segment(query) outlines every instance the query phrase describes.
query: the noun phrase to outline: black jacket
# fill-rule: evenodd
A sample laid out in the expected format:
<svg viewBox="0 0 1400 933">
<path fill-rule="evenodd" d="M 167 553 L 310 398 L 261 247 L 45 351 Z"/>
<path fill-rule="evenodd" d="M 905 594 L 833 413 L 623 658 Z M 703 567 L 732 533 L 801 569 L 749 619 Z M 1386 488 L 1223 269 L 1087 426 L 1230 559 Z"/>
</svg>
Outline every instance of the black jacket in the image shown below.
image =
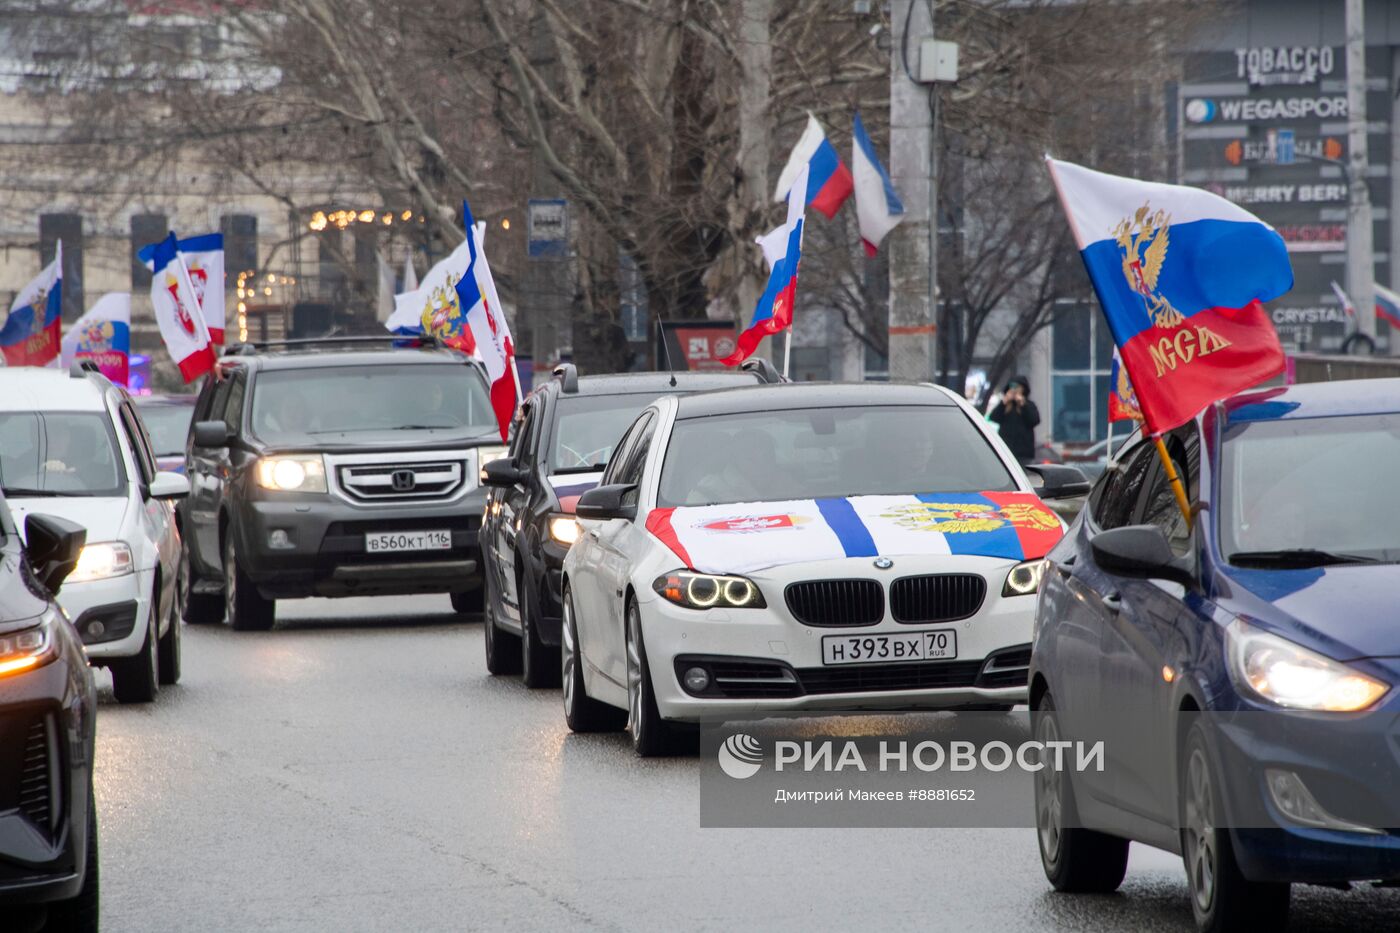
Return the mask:
<svg viewBox="0 0 1400 933">
<path fill-rule="evenodd" d="M 1035 449 L 1034 429 L 1041 421 L 1035 402 L 1027 399 L 1019 409 L 1008 408 L 1003 402 L 998 402 L 989 417 L 991 421 L 998 424 L 1000 436 L 1017 459 L 1023 463 L 1034 459 Z"/>
</svg>

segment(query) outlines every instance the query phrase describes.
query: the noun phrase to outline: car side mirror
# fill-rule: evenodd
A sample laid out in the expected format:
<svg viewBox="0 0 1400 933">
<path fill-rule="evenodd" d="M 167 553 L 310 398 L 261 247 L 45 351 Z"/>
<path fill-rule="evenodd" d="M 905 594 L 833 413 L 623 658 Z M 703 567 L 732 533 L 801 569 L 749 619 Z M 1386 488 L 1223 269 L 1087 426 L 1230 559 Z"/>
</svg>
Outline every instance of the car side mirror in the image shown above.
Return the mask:
<svg viewBox="0 0 1400 933">
<path fill-rule="evenodd" d="M 176 499 L 188 497 L 190 491 L 190 484 L 186 477 L 173 472 L 162 471 L 155 474 L 148 488 L 148 493 L 151 498 L 158 499 Z"/>
<path fill-rule="evenodd" d="M 56 594 L 63 581 L 75 568 L 85 544 L 87 532 L 84 527 L 66 519 L 42 514 L 30 514 L 25 521 L 26 552 L 31 566 L 40 582 L 52 593 Z"/>
<path fill-rule="evenodd" d="M 230 439 L 230 432 L 225 421 L 200 421 L 194 424 L 192 437 L 194 446 L 198 448 L 209 448 L 214 449 L 228 447 Z"/>
<path fill-rule="evenodd" d="M 511 488 L 523 482 L 527 477 L 527 472 L 513 464 L 510 459 L 504 457 L 490 461 L 482 468 L 481 475 L 483 485 L 501 488 Z"/>
<path fill-rule="evenodd" d="M 595 487 L 583 493 L 577 502 L 575 514 L 578 519 L 603 521 L 613 519 L 633 520 L 636 516 L 637 508 L 635 501 L 629 503 L 625 501 L 629 493 L 636 492 L 636 484 L 612 484 Z"/>
<path fill-rule="evenodd" d="M 1023 467 L 1031 481 L 1037 495 L 1043 500 L 1071 498 L 1088 494 L 1092 486 L 1081 470 L 1074 466 L 1058 464 L 1030 464 Z"/>
<path fill-rule="evenodd" d="M 1146 524 L 1125 526 L 1098 532 L 1090 540 L 1091 551 L 1095 560 L 1103 569 L 1125 575 L 1162 578 L 1188 582 L 1191 576 L 1184 563 L 1173 551 L 1165 533 L 1159 526 Z"/>
</svg>

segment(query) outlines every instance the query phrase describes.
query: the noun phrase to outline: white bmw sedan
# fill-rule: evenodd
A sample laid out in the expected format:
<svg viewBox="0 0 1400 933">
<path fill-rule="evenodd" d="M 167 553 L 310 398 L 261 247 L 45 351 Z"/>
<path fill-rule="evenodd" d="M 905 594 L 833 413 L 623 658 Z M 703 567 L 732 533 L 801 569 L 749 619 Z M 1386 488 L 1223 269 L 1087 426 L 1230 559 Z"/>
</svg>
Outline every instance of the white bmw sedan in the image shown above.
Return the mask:
<svg viewBox="0 0 1400 933">
<path fill-rule="evenodd" d="M 1044 555 L 1063 535 L 1063 523 L 1040 499 L 1083 494 L 1088 486 L 1072 467 L 1028 467 L 1042 478 L 1038 493 L 994 431 L 957 395 L 932 385 L 783 385 L 660 398 L 637 418 L 618 445 L 599 486 L 581 496 L 576 514 L 584 530 L 564 561 L 562 663 L 565 715 L 574 732 L 629 727 L 637 753 L 650 756 L 678 749 L 699 721 L 807 711 L 1004 708 L 1025 700 L 1034 604 Z"/>
</svg>

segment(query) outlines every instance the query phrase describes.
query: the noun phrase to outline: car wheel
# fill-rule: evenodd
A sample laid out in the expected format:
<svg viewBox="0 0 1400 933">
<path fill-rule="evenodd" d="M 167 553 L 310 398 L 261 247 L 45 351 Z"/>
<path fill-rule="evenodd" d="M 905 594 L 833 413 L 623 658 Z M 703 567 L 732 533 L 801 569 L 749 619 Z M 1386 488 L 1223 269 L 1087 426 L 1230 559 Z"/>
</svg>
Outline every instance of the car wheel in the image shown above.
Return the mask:
<svg viewBox="0 0 1400 933">
<path fill-rule="evenodd" d="M 485 659 L 488 672 L 498 676 L 515 674 L 519 672 L 521 664 L 521 644 L 517 637 L 500 629 L 495 623 L 496 596 L 488 578 L 484 588 L 485 594 L 483 616 Z"/>
<path fill-rule="evenodd" d="M 146 635 L 141 648 L 135 656 L 114 660 L 110 665 L 113 681 L 114 696 L 119 703 L 145 703 L 153 701 L 158 692 L 158 644 L 154 605 L 148 616 Z"/>
<path fill-rule="evenodd" d="M 1072 825 L 1078 821 L 1072 789 L 1067 771 L 1044 767 L 1035 774 L 1034 788 L 1038 845 L 1046 877 L 1057 891 L 1073 893 L 1111 893 L 1119 887 L 1126 873 L 1129 840 Z M 1048 692 L 1039 699 L 1035 714 L 1035 732 L 1038 743 L 1061 740 L 1053 699 Z"/>
<path fill-rule="evenodd" d="M 266 631 L 273 627 L 275 620 L 275 601 L 263 597 L 238 564 L 235 541 L 236 536 L 230 528 L 224 535 L 224 571 L 225 577 L 224 600 L 224 614 L 226 623 L 236 631 Z"/>
<path fill-rule="evenodd" d="M 179 682 L 181 674 L 181 629 L 183 624 L 178 587 L 170 610 L 166 634 L 159 639 L 158 648 L 158 676 L 161 685 L 173 685 Z"/>
<path fill-rule="evenodd" d="M 635 602 L 629 602 L 626 609 L 626 656 L 628 703 L 628 727 L 635 752 L 642 757 L 653 757 L 685 753 L 694 745 L 699 731 L 685 724 L 671 722 L 661 718 L 657 705 L 640 623 L 640 612 Z"/>
<path fill-rule="evenodd" d="M 72 899 L 49 905 L 45 929 L 75 933 L 97 933 L 99 926 L 100 882 L 99 844 L 95 797 L 90 788 L 87 823 L 86 868 L 83 885 Z"/>
<path fill-rule="evenodd" d="M 186 541 L 182 541 L 181 562 L 179 581 L 180 597 L 183 619 L 191 624 L 214 624 L 222 621 L 224 613 L 223 597 L 217 594 L 197 593 L 194 589 L 196 577 Z"/>
<path fill-rule="evenodd" d="M 577 629 L 570 591 L 566 588 L 563 594 L 563 616 L 561 629 L 560 673 L 566 722 L 572 732 L 581 733 L 616 731 L 625 727 L 627 719 L 625 712 L 588 696 L 584 681 Z"/>
<path fill-rule="evenodd" d="M 1210 933 L 1239 929 L 1282 929 L 1286 926 L 1291 887 L 1286 883 L 1253 882 L 1244 877 L 1234 856 L 1229 830 L 1219 825 L 1222 812 L 1215 769 L 1201 725 L 1195 723 L 1189 731 L 1181 766 L 1180 793 L 1182 850 L 1194 916 L 1199 930 Z"/>
<path fill-rule="evenodd" d="M 521 638 L 522 680 L 527 687 L 535 689 L 559 686 L 561 670 L 560 662 L 555 651 L 540 640 L 534 618 L 532 592 L 528 578 L 522 573 L 517 583 L 522 632 Z"/>
<path fill-rule="evenodd" d="M 478 615 L 483 612 L 484 604 L 484 587 L 480 587 L 474 590 L 464 592 L 450 593 L 452 609 L 459 614 Z"/>
</svg>

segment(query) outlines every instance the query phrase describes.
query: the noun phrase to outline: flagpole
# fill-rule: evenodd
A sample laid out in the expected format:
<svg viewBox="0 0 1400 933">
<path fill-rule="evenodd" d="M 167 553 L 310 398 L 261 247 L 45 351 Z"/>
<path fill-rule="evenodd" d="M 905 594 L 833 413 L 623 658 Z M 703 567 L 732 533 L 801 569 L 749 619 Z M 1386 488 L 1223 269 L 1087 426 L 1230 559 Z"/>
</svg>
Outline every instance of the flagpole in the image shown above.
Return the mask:
<svg viewBox="0 0 1400 933">
<path fill-rule="evenodd" d="M 785 346 L 783 372 L 784 381 L 788 379 L 789 375 L 791 355 L 793 330 L 791 325 L 786 329 L 785 338 Z"/>
<path fill-rule="evenodd" d="M 1180 510 L 1185 520 L 1188 531 L 1192 529 L 1193 524 L 1190 505 L 1188 501 L 1184 485 L 1168 452 L 1160 434 L 1153 436 L 1153 440 L 1160 459 L 1164 467 L 1167 478 L 1172 488 Z"/>
</svg>

